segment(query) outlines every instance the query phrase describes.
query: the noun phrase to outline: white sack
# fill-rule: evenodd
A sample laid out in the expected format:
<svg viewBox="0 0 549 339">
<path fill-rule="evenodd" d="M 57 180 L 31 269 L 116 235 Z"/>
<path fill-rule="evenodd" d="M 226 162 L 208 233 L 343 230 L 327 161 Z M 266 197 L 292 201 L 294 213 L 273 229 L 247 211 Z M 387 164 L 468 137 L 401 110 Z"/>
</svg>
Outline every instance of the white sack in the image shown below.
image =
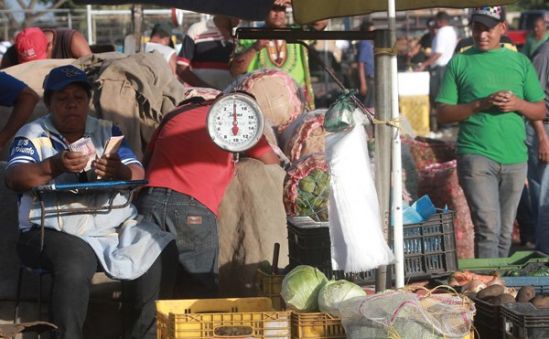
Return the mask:
<svg viewBox="0 0 549 339">
<path fill-rule="evenodd" d="M 354 115 L 356 126 L 350 130 L 328 135 L 326 139 L 326 155 L 331 177 L 330 182 L 331 188 L 329 204 L 329 222 L 331 242 L 332 266 L 333 270 L 343 270 L 347 273 L 354 273 L 366 271 L 392 262 L 394 257 L 384 238 L 381 225 L 378 199 L 370 168 L 370 164 L 367 146 L 367 136 L 363 125 L 364 117 L 356 111 Z"/>
</svg>

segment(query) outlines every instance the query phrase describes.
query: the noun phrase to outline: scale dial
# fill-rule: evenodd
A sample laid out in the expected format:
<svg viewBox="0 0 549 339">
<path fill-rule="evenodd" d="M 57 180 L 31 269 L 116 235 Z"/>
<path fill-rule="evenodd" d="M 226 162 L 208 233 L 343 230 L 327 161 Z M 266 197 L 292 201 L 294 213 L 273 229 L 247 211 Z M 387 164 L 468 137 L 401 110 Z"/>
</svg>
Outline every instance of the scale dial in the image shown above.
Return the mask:
<svg viewBox="0 0 549 339">
<path fill-rule="evenodd" d="M 246 151 L 255 145 L 262 136 L 264 123 L 263 114 L 254 98 L 250 95 L 239 92 L 224 95 L 216 100 L 210 108 L 207 118 L 207 125 L 209 134 L 214 143 L 224 150 L 236 153 Z"/>
</svg>

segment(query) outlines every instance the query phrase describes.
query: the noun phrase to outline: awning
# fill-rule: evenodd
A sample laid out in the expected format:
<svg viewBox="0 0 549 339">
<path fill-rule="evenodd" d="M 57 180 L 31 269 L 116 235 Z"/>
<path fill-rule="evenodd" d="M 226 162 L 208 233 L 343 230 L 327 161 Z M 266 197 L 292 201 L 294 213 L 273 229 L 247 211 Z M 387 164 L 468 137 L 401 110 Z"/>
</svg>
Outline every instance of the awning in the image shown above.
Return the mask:
<svg viewBox="0 0 549 339">
<path fill-rule="evenodd" d="M 294 20 L 300 24 L 312 22 L 317 20 L 330 18 L 363 15 L 374 12 L 387 11 L 388 5 L 388 0 L 292 0 Z M 441 7 L 452 8 L 461 8 L 474 7 L 486 5 L 504 5 L 516 2 L 516 0 L 466 0 L 462 1 L 454 0 L 395 0 L 396 11 Z"/>
<path fill-rule="evenodd" d="M 275 0 L 141 0 L 137 1 L 123 0 L 75 0 L 74 2 L 78 4 L 107 5 L 143 4 L 172 7 L 202 13 L 232 16 L 247 20 L 261 21 L 265 19 L 274 1 Z"/>
</svg>

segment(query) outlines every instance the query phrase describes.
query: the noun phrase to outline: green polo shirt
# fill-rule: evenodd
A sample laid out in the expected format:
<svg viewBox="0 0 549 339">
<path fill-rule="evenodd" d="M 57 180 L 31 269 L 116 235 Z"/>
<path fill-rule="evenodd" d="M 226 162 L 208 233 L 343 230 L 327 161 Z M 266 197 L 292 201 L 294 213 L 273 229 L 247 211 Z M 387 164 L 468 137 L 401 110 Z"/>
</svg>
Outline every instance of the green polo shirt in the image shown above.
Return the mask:
<svg viewBox="0 0 549 339">
<path fill-rule="evenodd" d="M 544 100 L 544 94 L 539 82 L 535 69 L 527 57 L 520 53 L 514 52 L 504 48 L 499 48 L 485 52 L 479 50 L 473 47 L 463 53 L 455 55 L 448 64 L 442 85 L 436 100 L 438 102 L 452 105 L 469 103 L 475 100 L 486 97 L 497 91 L 510 90 L 518 97 L 530 102 L 536 102 Z M 501 112 L 495 107 L 487 111 L 475 113 L 460 123 L 457 145 L 459 154 L 478 154 L 502 164 L 510 164 L 523 163 L 527 161 L 527 149 L 525 143 L 525 121 L 523 116 L 517 112 Z"/>
</svg>

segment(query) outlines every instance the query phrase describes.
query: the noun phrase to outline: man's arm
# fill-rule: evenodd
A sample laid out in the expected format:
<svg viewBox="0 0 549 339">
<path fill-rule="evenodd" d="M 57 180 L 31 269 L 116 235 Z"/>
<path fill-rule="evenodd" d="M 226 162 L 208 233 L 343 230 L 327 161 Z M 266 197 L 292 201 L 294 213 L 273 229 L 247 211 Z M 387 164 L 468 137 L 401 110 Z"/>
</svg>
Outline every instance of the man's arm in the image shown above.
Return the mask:
<svg viewBox="0 0 549 339">
<path fill-rule="evenodd" d="M 176 73 L 181 82 L 187 83 L 189 85 L 195 87 L 209 87 L 214 88 L 212 86 L 201 79 L 192 71 L 189 65 L 185 65 L 181 63 L 177 63 L 176 68 Z"/>
<path fill-rule="evenodd" d="M 479 112 L 487 110 L 494 106 L 503 112 L 511 112 L 515 111 L 523 115 L 530 120 L 542 120 L 545 116 L 545 105 L 543 101 L 535 102 L 532 103 L 517 97 L 509 91 L 500 91 L 494 93 L 487 97 L 473 101 L 469 103 L 452 105 L 451 104 L 437 103 L 437 121 L 443 124 L 447 123 L 460 122 L 472 115 Z"/>
<path fill-rule="evenodd" d="M 433 64 L 440 58 L 442 54 L 433 52 L 425 62 L 420 66 L 415 70 L 417 71 L 423 71 Z"/>
<path fill-rule="evenodd" d="M 71 52 L 74 58 L 78 58 L 92 54 L 91 50 L 87 41 L 81 33 L 77 31 L 75 31 L 72 37 L 71 44 Z"/>
<path fill-rule="evenodd" d="M 460 122 L 464 120 L 470 116 L 476 113 L 490 108 L 491 104 L 489 102 L 487 97 L 482 99 L 476 100 L 466 104 L 454 104 L 456 105 L 441 103 L 437 103 L 436 111 L 437 113 L 437 121 L 442 124 L 452 123 L 456 122 Z"/>
<path fill-rule="evenodd" d="M 360 86 L 359 91 L 360 95 L 365 96 L 367 95 L 368 88 L 367 85 L 366 76 L 364 68 L 365 68 L 365 64 L 359 61 L 358 66 L 358 70 L 359 82 Z"/>
<path fill-rule="evenodd" d="M 258 160 L 262 161 L 263 163 L 268 165 L 273 164 L 280 164 L 280 160 L 277 155 L 276 155 L 272 149 L 270 149 L 270 150 L 256 157 L 254 157 Z"/>
<path fill-rule="evenodd" d="M 230 71 L 233 76 L 237 76 L 246 73 L 249 65 L 258 52 L 260 52 L 263 48 L 267 46 L 269 40 L 257 40 L 253 45 L 241 53 L 237 54 L 231 59 L 230 64 Z"/>
<path fill-rule="evenodd" d="M 545 163 L 549 162 L 549 138 L 547 135 L 543 121 L 539 120 L 530 122 L 535 130 L 538 140 L 538 156 L 539 160 Z"/>
<path fill-rule="evenodd" d="M 7 143 L 30 117 L 35 107 L 39 100 L 38 94 L 28 87 L 25 87 L 19 94 L 15 102 L 14 107 L 6 124 L 0 132 L 0 151 Z"/>
</svg>

